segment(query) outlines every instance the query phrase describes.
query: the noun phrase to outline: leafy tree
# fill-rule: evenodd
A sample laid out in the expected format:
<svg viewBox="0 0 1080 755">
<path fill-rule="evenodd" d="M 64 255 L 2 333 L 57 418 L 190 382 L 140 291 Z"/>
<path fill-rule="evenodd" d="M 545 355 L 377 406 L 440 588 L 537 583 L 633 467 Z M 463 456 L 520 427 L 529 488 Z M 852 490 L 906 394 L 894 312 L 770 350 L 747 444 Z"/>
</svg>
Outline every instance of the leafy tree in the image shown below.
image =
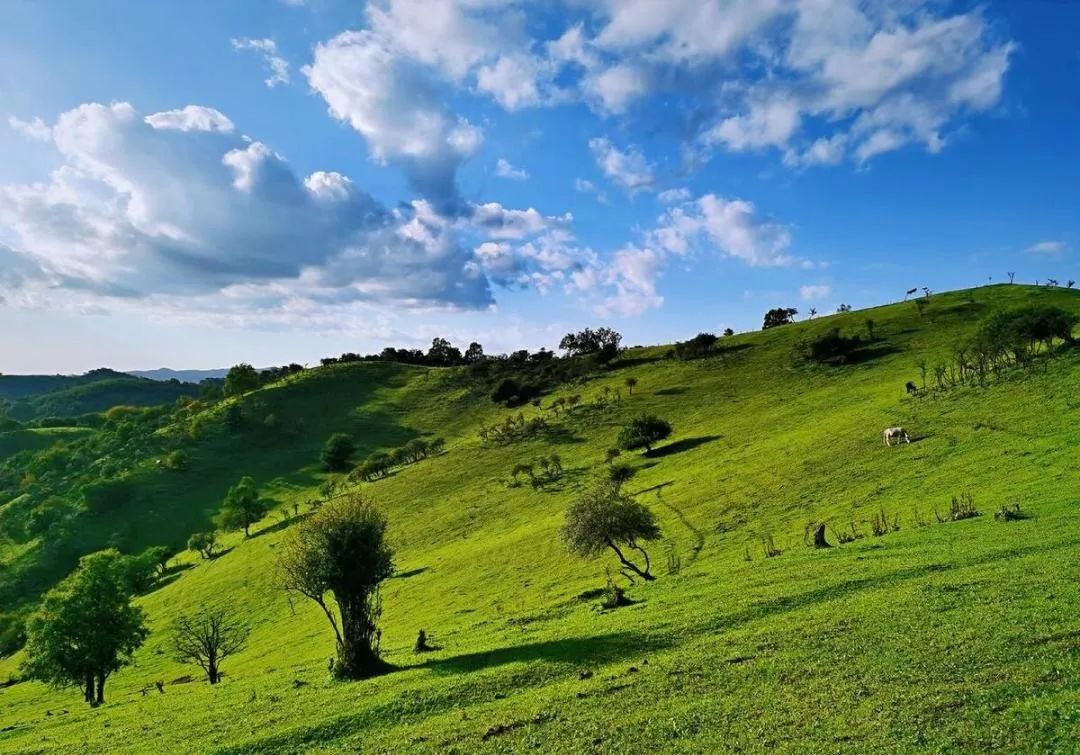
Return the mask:
<svg viewBox="0 0 1080 755">
<path fill-rule="evenodd" d="M 148 635 L 142 609 L 132 605 L 125 582 L 123 556 L 110 549 L 85 556 L 75 572 L 47 593 L 35 615 L 30 619 L 27 629 L 26 659 L 22 668 L 27 676 L 57 686 L 82 686 L 85 701 L 94 706 L 103 704 L 105 683 L 110 674 L 130 662 L 132 655 Z"/>
<path fill-rule="evenodd" d="M 816 309 L 816 308 L 811 307 L 808 313 L 808 319 L 812 320 L 818 313 Z"/>
<path fill-rule="evenodd" d="M 258 388 L 260 384 L 260 377 L 258 372 L 251 364 L 241 363 L 230 368 L 225 377 L 224 392 L 226 396 L 238 396 Z"/>
<path fill-rule="evenodd" d="M 216 534 L 211 531 L 209 532 L 195 533 L 191 535 L 187 543 L 187 547 L 191 550 L 199 552 L 203 559 L 208 559 L 212 558 L 217 542 Z"/>
<path fill-rule="evenodd" d="M 335 433 L 329 437 L 324 446 L 321 455 L 321 460 L 325 468 L 330 471 L 342 471 L 347 468 L 350 460 L 355 451 L 355 443 L 349 435 L 342 433 Z"/>
<path fill-rule="evenodd" d="M 225 530 L 232 530 L 243 529 L 246 538 L 250 535 L 250 526 L 260 520 L 266 513 L 268 509 L 266 502 L 260 499 L 254 480 L 248 476 L 244 476 L 237 484 L 230 488 L 224 500 L 223 506 L 219 515 L 219 523 Z"/>
<path fill-rule="evenodd" d="M 226 406 L 224 414 L 224 422 L 227 428 L 232 432 L 238 432 L 243 428 L 245 420 L 242 407 L 239 403 L 231 403 Z"/>
<path fill-rule="evenodd" d="M 622 454 L 619 448 L 608 448 L 605 452 L 605 463 L 610 464 L 618 457 Z"/>
<path fill-rule="evenodd" d="M 723 336 L 728 337 L 732 336 L 734 335 L 734 331 L 732 328 L 728 327 L 726 328 L 725 328 L 723 332 Z"/>
<path fill-rule="evenodd" d="M 851 305 L 842 303 L 838 306 L 837 311 L 839 313 L 845 313 L 853 311 Z"/>
<path fill-rule="evenodd" d="M 639 543 L 658 539 L 661 533 L 654 516 L 648 508 L 622 492 L 619 487 L 609 483 L 598 485 L 588 491 L 568 509 L 563 534 L 571 552 L 582 557 L 596 556 L 606 548 L 612 550 L 626 569 L 647 581 L 656 579 L 651 573 L 649 555 Z M 625 552 L 628 548 L 641 554 L 645 564 L 640 566 L 628 559 Z"/>
<path fill-rule="evenodd" d="M 482 361 L 486 358 L 481 344 L 477 342 L 471 342 L 467 348 L 463 356 L 464 361 L 469 364 L 474 364 Z"/>
<path fill-rule="evenodd" d="M 634 388 L 638 385 L 638 381 L 635 377 L 628 377 L 624 380 L 624 384 L 627 388 L 628 394 L 632 396 Z"/>
<path fill-rule="evenodd" d="M 703 332 L 688 341 L 675 343 L 675 353 L 678 358 L 683 360 L 707 357 L 713 350 L 719 338 L 713 334 Z"/>
<path fill-rule="evenodd" d="M 215 684 L 221 679 L 220 664 L 226 658 L 244 649 L 251 629 L 232 612 L 222 607 L 204 609 L 195 615 L 182 615 L 172 625 L 172 642 L 176 661 L 196 664 L 204 670 L 211 685 Z"/>
<path fill-rule="evenodd" d="M 559 348 L 564 351 L 570 356 L 578 356 L 595 354 L 605 363 L 617 356 L 622 337 L 618 332 L 606 327 L 602 327 L 595 330 L 587 328 L 577 333 L 566 334 L 560 342 Z"/>
<path fill-rule="evenodd" d="M 797 360 L 821 363 L 844 363 L 861 345 L 861 340 L 859 336 L 844 336 L 836 326 L 813 338 L 801 340 L 793 347 L 794 356 Z"/>
<path fill-rule="evenodd" d="M 620 449 L 628 451 L 644 448 L 647 454 L 651 451 L 655 443 L 670 436 L 672 432 L 672 425 L 665 420 L 653 415 L 641 415 L 633 420 L 620 431 L 618 438 L 618 445 Z"/>
<path fill-rule="evenodd" d="M 295 528 L 280 547 L 278 564 L 283 588 L 303 594 L 322 609 L 335 633 L 337 655 L 336 672 L 340 677 L 363 678 L 379 672 L 382 667 L 378 645 L 380 634 L 377 623 L 381 613 L 379 586 L 393 574 L 393 553 L 386 539 L 387 522 L 383 514 L 358 494 L 353 493 L 330 502 Z"/>
<path fill-rule="evenodd" d="M 440 366 L 449 366 L 460 364 L 462 360 L 462 355 L 459 349 L 452 346 L 450 342 L 446 339 L 437 337 L 433 340 L 432 345 L 427 354 L 427 360 L 429 364 Z"/>
<path fill-rule="evenodd" d="M 798 314 L 798 310 L 794 308 L 773 308 L 764 315 L 763 330 L 769 329 L 783 325 L 793 323 L 794 317 Z"/>
</svg>

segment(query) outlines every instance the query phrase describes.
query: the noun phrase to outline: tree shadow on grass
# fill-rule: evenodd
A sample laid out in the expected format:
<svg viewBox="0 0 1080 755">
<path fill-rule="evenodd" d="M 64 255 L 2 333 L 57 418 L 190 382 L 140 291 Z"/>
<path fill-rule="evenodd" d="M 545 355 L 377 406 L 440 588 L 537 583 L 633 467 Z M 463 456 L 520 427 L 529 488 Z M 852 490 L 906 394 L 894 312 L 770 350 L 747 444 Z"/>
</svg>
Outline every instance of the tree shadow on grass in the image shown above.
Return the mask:
<svg viewBox="0 0 1080 755">
<path fill-rule="evenodd" d="M 429 567 L 425 566 L 403 572 L 399 572 L 394 574 L 390 579 L 407 579 L 414 576 L 418 576 L 430 570 Z"/>
<path fill-rule="evenodd" d="M 715 435 L 709 435 L 683 439 L 666 445 L 662 447 L 654 449 L 646 455 L 649 458 L 660 458 L 690 450 L 719 439 L 723 436 Z"/>
<path fill-rule="evenodd" d="M 686 387 L 676 386 L 677 387 L 666 388 L 653 391 L 654 395 L 665 396 L 672 396 L 685 394 L 687 391 Z"/>
<path fill-rule="evenodd" d="M 612 634 L 542 641 L 442 658 L 432 659 L 408 668 L 429 668 L 439 674 L 456 674 L 473 672 L 510 663 L 539 661 L 575 665 L 601 665 L 630 657 L 638 657 L 644 652 L 657 651 L 669 646 L 670 642 L 664 639 L 632 632 L 620 632 Z"/>
</svg>

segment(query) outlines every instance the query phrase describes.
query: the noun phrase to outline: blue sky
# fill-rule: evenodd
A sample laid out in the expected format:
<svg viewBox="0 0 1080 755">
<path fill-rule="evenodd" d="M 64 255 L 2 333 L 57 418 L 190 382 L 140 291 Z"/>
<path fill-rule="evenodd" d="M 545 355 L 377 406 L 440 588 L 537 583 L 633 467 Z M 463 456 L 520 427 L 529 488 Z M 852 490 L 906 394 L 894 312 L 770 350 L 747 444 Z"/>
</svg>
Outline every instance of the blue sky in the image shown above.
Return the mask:
<svg viewBox="0 0 1080 755">
<path fill-rule="evenodd" d="M 632 343 L 669 341 L 707 330 L 754 328 L 774 305 L 831 312 L 842 302 L 858 307 L 899 299 L 910 286 L 942 290 L 994 281 L 1078 278 L 1080 3 L 1053 1 L 968 3 L 933 0 L 569 0 L 539 4 L 501 0 L 314 0 L 168 3 L 9 0 L 0 7 L 0 366 L 5 373 L 83 371 L 97 366 L 207 368 L 243 361 L 267 365 L 395 345 L 426 346 L 436 334 L 496 351 L 556 344 L 563 333 L 588 325 L 612 324 Z"/>
</svg>

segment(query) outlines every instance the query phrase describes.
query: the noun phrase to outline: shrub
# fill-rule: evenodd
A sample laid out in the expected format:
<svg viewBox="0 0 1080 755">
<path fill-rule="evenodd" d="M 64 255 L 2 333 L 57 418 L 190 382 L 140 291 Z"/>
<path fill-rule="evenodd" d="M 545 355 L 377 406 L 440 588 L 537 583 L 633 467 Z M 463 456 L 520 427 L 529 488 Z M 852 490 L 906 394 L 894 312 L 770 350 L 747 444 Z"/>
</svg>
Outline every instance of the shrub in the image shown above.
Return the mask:
<svg viewBox="0 0 1080 755">
<path fill-rule="evenodd" d="M 164 460 L 164 465 L 167 469 L 175 471 L 181 471 L 185 469 L 189 466 L 189 458 L 185 451 L 177 449 L 167 454 Z"/>
<path fill-rule="evenodd" d="M 1003 505 L 1001 509 L 994 513 L 994 518 L 1003 522 L 1014 521 L 1027 518 L 1027 514 L 1022 513 L 1019 502 L 1014 502 L 1009 505 Z"/>
<path fill-rule="evenodd" d="M 640 415 L 623 428 L 618 437 L 618 446 L 623 450 L 629 451 L 644 448 L 647 453 L 651 451 L 654 444 L 670 436 L 672 432 L 672 425 L 665 420 L 653 415 Z"/>
<path fill-rule="evenodd" d="M 839 328 L 833 327 L 824 333 L 815 337 L 799 341 L 795 346 L 796 361 L 804 361 L 818 363 L 830 363 L 841 364 L 847 361 L 855 350 L 862 344 L 859 336 L 846 337 L 841 334 Z"/>
<path fill-rule="evenodd" d="M 678 359 L 682 360 L 686 360 L 705 357 L 711 354 L 719 338 L 713 334 L 703 332 L 688 341 L 675 343 L 675 354 Z"/>
<path fill-rule="evenodd" d="M 216 534 L 211 531 L 209 532 L 195 533 L 191 535 L 187 543 L 188 549 L 199 552 L 203 559 L 211 559 L 217 546 L 217 541 Z"/>
<path fill-rule="evenodd" d="M 958 521 L 979 516 L 981 514 L 975 509 L 974 497 L 972 493 L 966 491 L 957 496 L 952 496 L 950 503 L 950 507 L 947 513 L 943 515 L 939 513 L 935 507 L 935 517 L 939 523 L 943 523 L 951 521 Z"/>
<path fill-rule="evenodd" d="M 321 460 L 326 470 L 333 471 L 342 471 L 346 469 L 355 449 L 355 443 L 349 435 L 342 433 L 335 433 L 329 437 L 324 446 L 321 455 Z"/>
</svg>

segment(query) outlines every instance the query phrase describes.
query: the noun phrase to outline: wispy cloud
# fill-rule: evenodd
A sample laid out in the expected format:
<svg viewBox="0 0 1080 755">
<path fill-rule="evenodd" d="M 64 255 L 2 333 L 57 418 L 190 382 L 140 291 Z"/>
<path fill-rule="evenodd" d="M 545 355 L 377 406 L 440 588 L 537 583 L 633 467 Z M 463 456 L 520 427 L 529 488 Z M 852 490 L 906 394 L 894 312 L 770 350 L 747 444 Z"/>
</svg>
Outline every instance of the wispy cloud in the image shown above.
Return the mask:
<svg viewBox="0 0 1080 755">
<path fill-rule="evenodd" d="M 280 84 L 286 84 L 290 83 L 289 62 L 278 54 L 277 46 L 274 40 L 267 38 L 258 39 L 252 38 L 235 38 L 230 41 L 234 49 L 240 51 L 249 50 L 261 53 L 265 64 L 271 75 L 265 79 L 265 84 L 272 88 Z"/>
<path fill-rule="evenodd" d="M 1025 249 L 1024 251 L 1028 253 L 1048 255 L 1059 255 L 1067 252 L 1069 248 L 1065 241 L 1058 240 L 1044 240 L 1033 244 Z"/>
</svg>

